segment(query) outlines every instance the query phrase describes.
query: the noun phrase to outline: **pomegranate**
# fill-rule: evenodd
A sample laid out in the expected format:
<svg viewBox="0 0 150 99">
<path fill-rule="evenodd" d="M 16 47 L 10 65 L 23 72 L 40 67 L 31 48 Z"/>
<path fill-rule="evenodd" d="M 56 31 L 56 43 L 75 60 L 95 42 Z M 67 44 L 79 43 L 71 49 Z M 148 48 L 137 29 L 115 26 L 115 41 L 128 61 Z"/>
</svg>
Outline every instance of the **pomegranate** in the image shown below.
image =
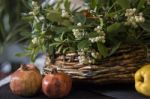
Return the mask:
<svg viewBox="0 0 150 99">
<path fill-rule="evenodd" d="M 45 95 L 49 96 L 47 97 L 56 98 L 60 98 L 68 95 L 72 87 L 72 80 L 69 76 L 64 73 L 60 72 L 56 72 L 58 71 L 54 68 L 53 70 L 52 68 L 52 72 L 46 75 L 43 80 L 42 83 L 42 89 Z"/>
<path fill-rule="evenodd" d="M 10 88 L 13 93 L 17 95 L 24 96 L 32 96 L 36 94 L 39 90 L 41 88 L 42 82 L 42 77 L 39 70 L 38 71 L 37 67 L 32 64 L 27 64 L 29 65 L 21 65 L 19 69 L 14 72 L 11 76 L 10 84 Z"/>
</svg>

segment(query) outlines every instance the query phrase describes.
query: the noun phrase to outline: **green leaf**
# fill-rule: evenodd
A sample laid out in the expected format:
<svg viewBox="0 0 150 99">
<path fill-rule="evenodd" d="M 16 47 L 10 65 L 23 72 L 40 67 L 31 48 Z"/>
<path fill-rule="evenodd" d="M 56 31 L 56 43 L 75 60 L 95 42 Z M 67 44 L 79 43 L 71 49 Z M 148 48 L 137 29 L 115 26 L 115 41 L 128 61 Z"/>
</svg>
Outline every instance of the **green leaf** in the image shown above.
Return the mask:
<svg viewBox="0 0 150 99">
<path fill-rule="evenodd" d="M 65 0 L 64 3 L 65 8 L 68 13 L 70 10 L 70 4 L 69 0 Z"/>
<path fill-rule="evenodd" d="M 102 55 L 104 58 L 108 56 L 108 50 L 106 46 L 102 43 L 98 42 L 97 45 L 99 51 Z"/>
<path fill-rule="evenodd" d="M 113 46 L 109 54 L 109 56 L 110 56 L 115 53 L 120 46 L 121 44 L 121 42 L 118 42 L 117 44 Z"/>
<path fill-rule="evenodd" d="M 147 1 L 148 0 L 140 0 L 137 7 L 138 9 L 142 8 Z"/>
<path fill-rule="evenodd" d="M 40 49 L 37 47 L 35 48 L 33 48 L 31 52 L 31 61 L 34 62 L 37 55 Z"/>
<path fill-rule="evenodd" d="M 104 23 L 102 18 L 98 19 L 100 20 L 100 26 L 103 27 Z"/>
<path fill-rule="evenodd" d="M 90 2 L 88 2 L 89 4 L 91 9 L 95 9 L 96 6 L 98 10 L 100 8 L 104 5 L 106 5 L 104 4 L 109 1 L 104 0 L 106 1 L 102 0 L 86 0 Z"/>
<path fill-rule="evenodd" d="M 57 42 L 60 42 L 61 41 L 60 37 L 57 37 L 53 39 Z"/>
<path fill-rule="evenodd" d="M 44 45 L 41 46 L 43 52 L 46 52 L 46 46 Z"/>
<path fill-rule="evenodd" d="M 62 19 L 60 13 L 55 11 L 49 11 L 47 15 L 48 20 L 49 20 L 53 22 L 61 22 Z"/>
<path fill-rule="evenodd" d="M 97 6 L 98 2 L 99 1 L 101 0 L 91 0 L 91 7 L 94 8 Z"/>
<path fill-rule="evenodd" d="M 64 46 L 62 45 L 60 45 L 57 50 L 58 53 L 61 53 L 63 49 Z"/>
<path fill-rule="evenodd" d="M 32 62 L 34 62 L 36 57 L 36 55 L 37 54 L 33 53 L 31 54 L 31 58 L 30 58 Z"/>
<path fill-rule="evenodd" d="M 78 23 L 80 22 L 81 24 L 85 24 L 86 20 L 86 18 L 83 14 L 79 13 L 77 13 L 74 17 L 75 22 Z"/>
<path fill-rule="evenodd" d="M 119 32 L 119 31 L 121 27 L 121 23 L 115 23 L 107 27 L 107 31 L 108 33 L 112 33 Z"/>
<path fill-rule="evenodd" d="M 149 20 L 145 22 L 140 24 L 140 25 L 145 31 L 150 32 L 150 20 Z"/>
<path fill-rule="evenodd" d="M 117 3 L 124 9 L 130 8 L 130 5 L 129 0 L 117 0 Z"/>
<path fill-rule="evenodd" d="M 89 3 L 91 0 L 82 0 L 86 3 Z M 95 0 L 92 0 L 93 1 Z"/>
<path fill-rule="evenodd" d="M 25 56 L 29 56 L 31 54 L 29 53 L 16 53 L 15 55 L 19 57 Z"/>
<path fill-rule="evenodd" d="M 88 34 L 89 38 L 94 37 L 96 37 L 100 35 L 96 32 L 92 32 Z"/>
<path fill-rule="evenodd" d="M 63 42 L 64 37 L 64 33 L 65 35 L 64 31 L 60 36 L 60 40 L 62 40 Z"/>
<path fill-rule="evenodd" d="M 150 18 L 150 7 L 146 7 L 145 9 L 144 7 L 143 14 L 143 15 L 148 16 L 146 17 Z"/>
<path fill-rule="evenodd" d="M 47 51 L 49 55 L 53 55 L 55 52 L 54 48 L 56 48 L 52 46 L 48 46 L 48 50 Z"/>
<path fill-rule="evenodd" d="M 62 43 L 56 42 L 54 43 L 49 44 L 49 47 L 56 46 L 62 45 L 60 44 Z"/>
<path fill-rule="evenodd" d="M 71 24 L 72 23 L 68 20 L 63 19 L 61 22 L 62 25 L 66 26 L 70 26 Z"/>
<path fill-rule="evenodd" d="M 65 32 L 71 31 L 72 30 L 67 27 L 61 27 L 57 26 L 59 27 L 54 27 L 53 31 L 57 33 L 62 33 L 62 31 Z"/>
<path fill-rule="evenodd" d="M 62 53 L 65 54 L 69 49 L 69 47 L 65 48 L 64 47 Z"/>
<path fill-rule="evenodd" d="M 82 40 L 82 42 L 81 40 L 77 46 L 80 51 L 80 49 L 89 48 L 90 44 L 89 40 Z"/>
</svg>

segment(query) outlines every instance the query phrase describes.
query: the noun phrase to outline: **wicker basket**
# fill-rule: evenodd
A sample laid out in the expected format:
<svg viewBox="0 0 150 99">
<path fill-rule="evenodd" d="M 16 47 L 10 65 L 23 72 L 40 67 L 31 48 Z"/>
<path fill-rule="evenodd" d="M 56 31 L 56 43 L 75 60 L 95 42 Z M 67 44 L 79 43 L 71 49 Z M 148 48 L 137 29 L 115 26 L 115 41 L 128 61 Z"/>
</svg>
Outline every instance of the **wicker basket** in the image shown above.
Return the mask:
<svg viewBox="0 0 150 99">
<path fill-rule="evenodd" d="M 44 69 L 44 74 L 46 74 L 51 71 L 52 66 L 53 67 L 55 67 L 59 70 L 57 71 L 62 71 L 66 73 L 72 77 L 75 81 L 90 83 L 102 84 L 115 83 L 126 83 L 133 82 L 134 80 L 134 75 L 135 71 L 145 64 L 150 63 L 150 59 L 148 58 L 150 55 L 150 51 L 149 47 L 150 47 L 148 44 L 148 50 L 146 51 L 144 50 L 143 46 L 125 46 L 120 48 L 115 54 L 110 57 L 109 57 L 97 62 L 96 64 L 88 65 L 82 65 L 78 63 L 78 55 L 75 53 L 71 53 L 64 55 L 57 55 L 57 57 L 55 59 L 55 63 L 53 64 L 49 64 L 50 60 L 47 57 L 46 66 Z M 148 53 L 146 55 L 145 51 L 146 52 Z"/>
</svg>

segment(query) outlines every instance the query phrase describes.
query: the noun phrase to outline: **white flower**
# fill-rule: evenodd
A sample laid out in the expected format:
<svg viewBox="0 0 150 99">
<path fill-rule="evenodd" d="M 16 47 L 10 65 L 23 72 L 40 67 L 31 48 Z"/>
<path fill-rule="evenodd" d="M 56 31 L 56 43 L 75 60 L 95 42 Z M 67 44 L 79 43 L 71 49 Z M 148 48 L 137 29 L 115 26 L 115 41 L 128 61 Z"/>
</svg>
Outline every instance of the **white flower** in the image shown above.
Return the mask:
<svg viewBox="0 0 150 99">
<path fill-rule="evenodd" d="M 93 38 L 89 38 L 89 39 L 93 44 L 95 41 L 95 39 Z"/>
<path fill-rule="evenodd" d="M 89 62 L 87 63 L 90 63 L 91 65 L 92 61 L 91 59 L 87 61 Z"/>
<path fill-rule="evenodd" d="M 78 30 L 80 29 L 73 29 L 72 32 L 73 30 L 73 35 L 74 35 L 76 39 L 78 39 L 82 38 L 83 34 L 83 33 Z"/>
<path fill-rule="evenodd" d="M 127 17 L 130 16 L 134 15 L 136 11 L 136 8 L 132 8 L 134 9 L 126 9 L 125 17 L 126 15 Z"/>
<path fill-rule="evenodd" d="M 98 32 L 102 30 L 102 27 L 100 26 L 96 26 L 98 27 L 94 28 L 94 31 Z"/>
<path fill-rule="evenodd" d="M 40 16 L 39 19 L 41 21 L 43 21 L 45 19 L 44 16 Z"/>
<path fill-rule="evenodd" d="M 35 37 L 32 39 L 32 43 L 35 44 L 38 42 L 38 39 L 39 38 Z"/>
<path fill-rule="evenodd" d="M 143 13 L 141 12 L 140 11 L 139 16 L 143 16 Z"/>
<path fill-rule="evenodd" d="M 69 16 L 69 13 L 65 10 L 63 8 L 62 12 L 61 17 L 66 18 L 70 17 Z"/>
<path fill-rule="evenodd" d="M 90 13 L 93 13 L 94 11 L 95 10 L 90 10 Z"/>
<path fill-rule="evenodd" d="M 94 28 L 94 31 L 96 31 L 98 35 L 99 36 L 90 38 L 88 39 L 93 43 L 97 42 L 101 41 L 99 42 L 105 43 L 105 32 L 103 31 L 101 26 L 96 26 L 98 27 Z"/>
<path fill-rule="evenodd" d="M 33 11 L 35 14 L 39 12 L 40 7 L 39 7 L 37 2 L 33 1 L 32 2 Z"/>
<path fill-rule="evenodd" d="M 88 59 L 84 56 L 78 56 L 79 63 L 82 64 L 88 64 L 89 63 Z"/>
<path fill-rule="evenodd" d="M 139 16 L 139 23 L 146 21 L 144 20 L 146 19 L 142 16 Z"/>
<path fill-rule="evenodd" d="M 96 26 L 98 27 L 94 28 L 94 32 L 95 30 L 99 35 L 100 36 L 89 38 L 89 40 L 93 43 L 97 42 L 101 41 L 99 42 L 105 43 L 105 32 L 103 31 L 101 26 Z"/>
<path fill-rule="evenodd" d="M 136 16 L 134 17 L 136 22 L 139 22 L 139 16 Z"/>
<path fill-rule="evenodd" d="M 83 56 L 81 55 L 85 55 L 85 52 L 84 51 L 80 51 L 79 53 L 78 51 L 78 55 Z"/>
<path fill-rule="evenodd" d="M 99 36 L 95 38 L 95 42 L 97 42 L 101 40 L 101 37 Z"/>
<path fill-rule="evenodd" d="M 145 21 L 145 18 L 142 16 L 135 16 L 135 19 L 137 23 L 140 23 Z"/>
<path fill-rule="evenodd" d="M 130 21 L 131 23 L 136 21 L 135 16 L 132 16 L 127 19 L 129 19 L 129 23 Z"/>
<path fill-rule="evenodd" d="M 125 15 L 127 18 L 127 22 L 125 22 L 125 25 L 131 25 L 135 28 L 139 27 L 138 26 L 138 23 L 141 23 L 145 21 L 145 18 L 143 17 L 143 13 L 139 12 L 141 13 L 136 13 L 136 9 L 134 8 L 132 9 L 126 9 L 126 11 Z"/>
<path fill-rule="evenodd" d="M 137 9 L 135 7 L 134 9 L 133 7 L 132 12 L 135 13 Z"/>
<path fill-rule="evenodd" d="M 32 15 L 33 15 L 33 12 L 30 12 L 27 14 Z"/>
<path fill-rule="evenodd" d="M 102 58 L 100 54 L 98 52 L 92 51 L 91 54 L 92 57 L 96 59 L 101 59 Z"/>
<path fill-rule="evenodd" d="M 77 23 L 77 26 L 81 27 L 83 25 L 80 23 L 81 22 Z"/>
<path fill-rule="evenodd" d="M 93 43 L 100 42 L 105 43 L 105 36 L 96 36 L 98 37 L 89 38 L 89 40 Z"/>
<path fill-rule="evenodd" d="M 100 36 L 100 37 L 102 40 L 105 39 L 105 36 Z"/>
<path fill-rule="evenodd" d="M 32 4 L 33 6 L 38 4 L 36 2 L 32 0 Z"/>
</svg>

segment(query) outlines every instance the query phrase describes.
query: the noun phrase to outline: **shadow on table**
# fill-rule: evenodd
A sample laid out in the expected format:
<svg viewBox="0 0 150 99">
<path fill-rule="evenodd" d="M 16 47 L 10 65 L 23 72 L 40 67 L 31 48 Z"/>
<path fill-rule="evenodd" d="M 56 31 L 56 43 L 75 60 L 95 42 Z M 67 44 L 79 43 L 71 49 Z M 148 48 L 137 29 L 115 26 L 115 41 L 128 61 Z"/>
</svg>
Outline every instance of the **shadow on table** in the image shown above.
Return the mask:
<svg viewBox="0 0 150 99">
<path fill-rule="evenodd" d="M 84 86 L 83 88 L 79 87 L 81 88 L 75 86 L 72 90 L 70 94 L 68 96 L 63 98 L 64 99 L 115 99 L 113 98 L 108 96 L 102 95 L 104 94 L 97 93 L 87 90 L 87 88 L 84 89 Z M 9 88 L 9 85 L 6 85 L 0 88 L 0 99 L 52 99 L 46 96 L 41 92 L 35 96 L 31 97 L 25 97 L 17 96 L 12 93 Z"/>
<path fill-rule="evenodd" d="M 78 83 L 80 84 L 73 84 L 73 88 L 71 92 L 68 96 L 63 98 L 64 99 L 150 99 L 149 97 L 146 97 L 136 92 L 135 87 L 134 89 L 134 84 L 122 84 L 102 85 L 86 84 L 82 84 Z M 46 96 L 41 92 L 39 92 L 36 96 L 32 97 L 23 97 L 17 96 L 12 93 L 9 88 L 9 86 L 8 84 L 0 88 L 0 99 L 52 99 Z"/>
</svg>

